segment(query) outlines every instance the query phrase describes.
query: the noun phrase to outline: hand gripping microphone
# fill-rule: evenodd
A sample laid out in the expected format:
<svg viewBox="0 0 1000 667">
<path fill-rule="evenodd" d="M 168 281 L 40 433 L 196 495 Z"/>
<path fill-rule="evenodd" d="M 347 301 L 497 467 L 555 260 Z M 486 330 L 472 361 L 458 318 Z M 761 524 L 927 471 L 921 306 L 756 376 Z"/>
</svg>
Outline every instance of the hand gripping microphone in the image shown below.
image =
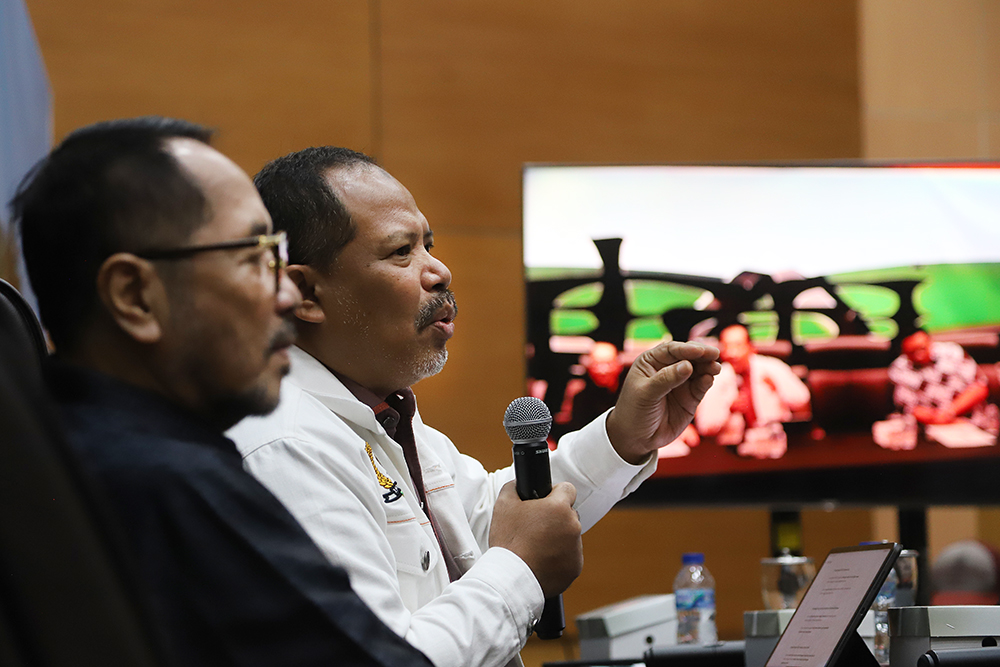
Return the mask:
<svg viewBox="0 0 1000 667">
<path fill-rule="evenodd" d="M 532 397 L 523 397 L 514 400 L 506 409 L 503 421 L 504 427 L 513 444 L 513 458 L 517 493 L 522 500 L 542 498 L 548 495 L 552 488 L 548 445 L 546 439 L 551 428 L 552 418 L 546 405 L 539 399 Z M 540 640 L 560 638 L 565 626 L 562 594 L 545 601 L 543 612 L 534 629 Z"/>
</svg>

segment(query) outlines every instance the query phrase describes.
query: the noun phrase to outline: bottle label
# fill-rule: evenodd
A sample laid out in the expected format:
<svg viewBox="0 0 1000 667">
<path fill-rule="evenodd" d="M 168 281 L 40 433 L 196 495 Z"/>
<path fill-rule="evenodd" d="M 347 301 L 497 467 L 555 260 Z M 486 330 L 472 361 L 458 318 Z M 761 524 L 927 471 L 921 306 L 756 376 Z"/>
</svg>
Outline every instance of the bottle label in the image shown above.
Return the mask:
<svg viewBox="0 0 1000 667">
<path fill-rule="evenodd" d="M 715 593 L 714 589 L 706 588 L 688 589 L 690 588 L 683 588 L 674 590 L 676 609 L 679 611 L 683 611 L 695 609 L 714 609 L 715 605 Z"/>
<path fill-rule="evenodd" d="M 699 613 L 698 632 L 698 642 L 701 644 L 711 644 L 717 642 L 717 634 L 715 620 L 714 606 L 711 610 L 704 610 Z"/>
</svg>

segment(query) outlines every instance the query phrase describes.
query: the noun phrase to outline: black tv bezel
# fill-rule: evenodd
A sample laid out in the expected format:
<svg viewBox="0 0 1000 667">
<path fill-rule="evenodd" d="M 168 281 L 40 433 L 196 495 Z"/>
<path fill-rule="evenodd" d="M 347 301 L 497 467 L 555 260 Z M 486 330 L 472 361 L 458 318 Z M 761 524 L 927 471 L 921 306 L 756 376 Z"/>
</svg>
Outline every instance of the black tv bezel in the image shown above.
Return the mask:
<svg viewBox="0 0 1000 667">
<path fill-rule="evenodd" d="M 676 477 L 655 477 L 647 480 L 623 501 L 623 506 L 648 506 L 665 504 L 690 507 L 713 506 L 735 506 L 796 507 L 805 505 L 822 506 L 869 506 L 886 505 L 906 507 L 921 507 L 933 505 L 979 505 L 1000 504 L 1000 460 L 975 459 L 841 468 L 831 468 Z"/>
</svg>

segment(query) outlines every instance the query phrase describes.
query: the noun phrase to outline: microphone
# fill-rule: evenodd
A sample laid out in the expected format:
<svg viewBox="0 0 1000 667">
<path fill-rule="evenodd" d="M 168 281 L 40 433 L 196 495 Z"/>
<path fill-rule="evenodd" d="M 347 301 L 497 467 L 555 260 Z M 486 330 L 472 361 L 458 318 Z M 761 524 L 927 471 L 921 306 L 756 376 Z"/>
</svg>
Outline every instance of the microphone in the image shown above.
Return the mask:
<svg viewBox="0 0 1000 667">
<path fill-rule="evenodd" d="M 980 648 L 952 649 L 948 650 L 934 649 L 928 651 L 917 659 L 917 667 L 973 667 L 979 665 L 996 665 L 1000 659 L 1000 648 L 984 646 Z"/>
<path fill-rule="evenodd" d="M 513 400 L 505 411 L 503 422 L 505 429 L 513 444 L 513 461 L 517 493 L 522 500 L 542 498 L 548 495 L 552 488 L 548 445 L 546 439 L 551 428 L 552 420 L 550 412 L 542 401 L 533 397 L 523 397 Z M 565 621 L 562 594 L 546 600 L 541 616 L 534 629 L 540 640 L 560 638 L 565 627 Z"/>
</svg>

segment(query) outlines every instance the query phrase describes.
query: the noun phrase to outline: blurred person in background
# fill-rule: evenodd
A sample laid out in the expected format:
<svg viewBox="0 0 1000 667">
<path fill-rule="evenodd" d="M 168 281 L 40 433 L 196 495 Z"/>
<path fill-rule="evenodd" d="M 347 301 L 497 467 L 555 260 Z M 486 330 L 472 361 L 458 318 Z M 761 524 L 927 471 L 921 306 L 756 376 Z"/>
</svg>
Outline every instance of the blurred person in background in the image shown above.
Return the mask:
<svg viewBox="0 0 1000 667">
<path fill-rule="evenodd" d="M 889 379 L 893 386 L 893 399 L 898 412 L 873 425 L 873 437 L 876 443 L 886 449 L 913 449 L 917 445 L 918 426 L 943 426 L 964 424 L 973 427 L 972 434 L 958 434 L 960 439 L 979 436 L 983 444 L 993 444 L 1000 427 L 1000 408 L 986 401 L 989 393 L 986 377 L 977 364 L 956 342 L 933 341 L 927 331 L 919 330 L 902 340 L 902 354 L 888 367 Z M 940 436 L 947 437 L 946 429 Z"/>
<path fill-rule="evenodd" d="M 931 605 L 996 605 L 1000 602 L 1000 554 L 994 547 L 978 540 L 971 539 L 954 542 L 943 549 L 931 567 L 930 577 L 932 588 Z"/>
<path fill-rule="evenodd" d="M 695 418 L 696 429 L 701 436 L 715 436 L 719 445 L 737 445 L 737 454 L 759 458 L 780 458 L 787 450 L 787 438 L 782 423 L 790 420 L 794 412 L 807 408 L 811 399 L 809 389 L 787 364 L 776 358 L 757 353 L 744 326 L 736 324 L 725 328 L 720 334 L 719 345 L 722 370 L 699 406 Z"/>
<path fill-rule="evenodd" d="M 567 384 L 560 410 L 557 414 L 553 415 L 553 429 L 551 435 L 553 441 L 557 441 L 563 434 L 580 429 L 602 413 L 614 406 L 628 370 L 622 355 L 613 343 L 597 341 L 588 353 L 580 356 L 579 366 L 583 371 L 582 375 L 572 377 Z"/>
</svg>

